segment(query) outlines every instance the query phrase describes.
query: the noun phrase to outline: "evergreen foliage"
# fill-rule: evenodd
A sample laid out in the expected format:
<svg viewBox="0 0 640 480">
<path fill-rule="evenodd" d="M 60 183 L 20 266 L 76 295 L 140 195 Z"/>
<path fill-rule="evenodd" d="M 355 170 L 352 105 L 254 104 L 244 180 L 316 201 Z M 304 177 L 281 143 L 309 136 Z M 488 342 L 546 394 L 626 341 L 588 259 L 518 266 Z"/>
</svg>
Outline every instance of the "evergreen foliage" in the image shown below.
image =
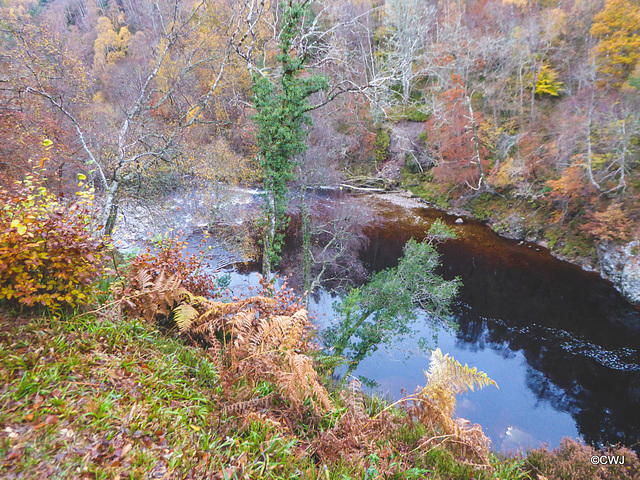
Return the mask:
<svg viewBox="0 0 640 480">
<path fill-rule="evenodd" d="M 413 333 L 412 325 L 416 319 L 416 308 L 420 308 L 427 312 L 435 322 L 443 322 L 448 326 L 452 325 L 448 319 L 450 302 L 457 294 L 461 284 L 460 279 L 445 280 L 434 272 L 441 263 L 441 258 L 436 248 L 436 243 L 449 239 L 455 238 L 455 233 L 438 220 L 430 228 L 428 237 L 420 243 L 410 238 L 404 248 L 404 254 L 397 267 L 384 270 L 374 275 L 370 282 L 359 288 L 352 289 L 338 308 L 342 318 L 325 332 L 325 342 L 333 347 L 335 355 L 348 355 L 352 362 L 347 374 L 351 373 L 360 361 L 377 350 L 380 344 L 388 345 Z"/>
<path fill-rule="evenodd" d="M 263 183 L 268 197 L 264 205 L 266 221 L 265 233 L 263 237 L 264 245 L 263 273 L 268 276 L 272 264 L 278 263 L 283 241 L 283 231 L 287 224 L 286 214 L 288 189 L 287 182 L 293 179 L 294 158 L 305 151 L 307 131 L 304 127 L 310 124 L 308 99 L 311 95 L 326 88 L 326 80 L 318 76 L 302 77 L 305 58 L 293 53 L 294 41 L 301 32 L 303 19 L 308 7 L 306 3 L 289 2 L 284 11 L 277 59 L 281 69 L 275 81 L 264 74 L 255 74 L 253 79 L 254 103 L 257 113 L 253 118 L 258 127 L 257 140 L 260 151 L 260 165 L 263 171 Z"/>
</svg>

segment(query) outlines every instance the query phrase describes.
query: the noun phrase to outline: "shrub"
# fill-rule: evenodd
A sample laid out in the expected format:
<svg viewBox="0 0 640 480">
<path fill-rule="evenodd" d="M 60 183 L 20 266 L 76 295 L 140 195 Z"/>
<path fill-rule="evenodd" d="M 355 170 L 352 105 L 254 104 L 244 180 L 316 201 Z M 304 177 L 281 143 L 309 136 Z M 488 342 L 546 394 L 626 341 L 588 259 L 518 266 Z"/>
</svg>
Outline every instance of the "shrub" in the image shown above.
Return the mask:
<svg viewBox="0 0 640 480">
<path fill-rule="evenodd" d="M 220 288 L 214 276 L 206 272 L 207 265 L 204 261 L 205 254 L 203 250 L 197 254 L 184 252 L 188 245 L 184 242 L 177 239 L 164 238 L 156 244 L 155 248 L 148 247 L 146 252 L 137 255 L 127 266 L 121 283 L 115 287 L 115 297 L 124 300 L 124 304 L 130 314 L 139 315 L 145 311 L 145 305 L 150 299 L 148 294 L 144 293 L 150 284 L 158 287 L 165 279 L 197 296 L 212 298 L 218 297 Z M 161 288 L 171 290 L 168 284 Z M 161 309 L 157 312 L 161 314 L 165 311 Z M 169 311 L 173 305 L 168 305 Z"/>
<path fill-rule="evenodd" d="M 630 480 L 639 478 L 640 470 L 640 463 L 636 454 L 632 451 L 623 447 L 614 447 L 603 450 L 598 450 L 572 439 L 565 438 L 558 449 L 550 451 L 545 448 L 536 449 L 528 453 L 527 462 L 539 478 L 545 477 L 550 479 L 555 478 L 566 480 L 581 480 L 585 479 L 604 480 Z M 591 457 L 603 455 L 624 457 L 624 463 L 616 465 L 592 465 Z"/>
<path fill-rule="evenodd" d="M 30 307 L 41 305 L 54 311 L 87 303 L 90 299 L 95 281 L 102 268 L 102 257 L 105 247 L 103 241 L 97 235 L 97 227 L 92 220 L 95 216 L 92 193 L 85 189 L 81 190 L 74 201 L 65 203 L 57 200 L 43 184 L 44 178 L 28 175 L 24 180 L 15 182 L 12 188 L 0 187 L 0 301 Z"/>
<path fill-rule="evenodd" d="M 379 129 L 376 134 L 374 145 L 374 154 L 376 162 L 379 163 L 386 161 L 388 154 L 388 150 L 390 146 L 390 137 L 389 132 L 383 129 Z"/>
</svg>

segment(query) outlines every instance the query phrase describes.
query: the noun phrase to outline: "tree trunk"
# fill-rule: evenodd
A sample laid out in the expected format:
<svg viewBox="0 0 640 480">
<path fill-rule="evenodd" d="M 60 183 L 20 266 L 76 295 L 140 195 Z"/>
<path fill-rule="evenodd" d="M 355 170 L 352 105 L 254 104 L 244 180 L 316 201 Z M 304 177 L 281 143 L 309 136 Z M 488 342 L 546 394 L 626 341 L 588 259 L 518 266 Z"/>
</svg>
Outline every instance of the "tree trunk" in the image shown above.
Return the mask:
<svg viewBox="0 0 640 480">
<path fill-rule="evenodd" d="M 270 279 L 272 271 L 271 257 L 276 233 L 276 226 L 277 222 L 276 215 L 276 200 L 273 193 L 269 192 L 266 196 L 265 201 L 267 205 L 266 225 L 263 234 L 263 248 L 262 271 L 263 277 Z"/>
<path fill-rule="evenodd" d="M 101 230 L 102 235 L 110 236 L 114 228 L 117 214 L 117 205 L 115 202 L 115 197 L 119 184 L 118 180 L 113 180 L 107 192 L 102 210 L 100 222 Z"/>
</svg>

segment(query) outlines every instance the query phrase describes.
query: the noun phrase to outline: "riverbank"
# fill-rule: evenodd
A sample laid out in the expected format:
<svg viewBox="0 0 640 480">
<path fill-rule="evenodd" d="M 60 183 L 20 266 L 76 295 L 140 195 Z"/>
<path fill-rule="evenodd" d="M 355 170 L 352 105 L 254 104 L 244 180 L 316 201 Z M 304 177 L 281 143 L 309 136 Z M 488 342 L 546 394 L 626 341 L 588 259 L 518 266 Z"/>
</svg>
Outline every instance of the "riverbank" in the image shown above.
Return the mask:
<svg viewBox="0 0 640 480">
<path fill-rule="evenodd" d="M 558 451 L 536 450 L 526 458 L 491 456 L 491 468 L 480 469 L 461 460 L 457 455 L 440 446 L 423 447 L 424 429 L 401 430 L 391 437 L 381 431 L 370 442 L 345 444 L 348 432 L 332 439 L 334 462 L 318 451 L 321 429 L 285 418 L 273 417 L 274 409 L 285 411 L 265 400 L 274 396 L 268 383 L 257 384 L 244 409 L 232 408 L 234 396 L 249 387 L 244 381 L 225 388 L 221 370 L 211 354 L 178 338 L 171 338 L 143 320 L 124 318 L 112 311 L 67 318 L 15 318 L 3 310 L 0 337 L 3 387 L 0 393 L 0 468 L 3 478 L 95 479 L 100 478 L 211 478 L 215 479 L 292 478 L 319 479 L 427 478 L 438 479 L 537 479 L 554 478 L 633 479 L 640 473 L 637 456 L 625 448 L 605 453 L 624 456 L 625 464 L 602 468 L 583 460 L 598 452 L 569 440 Z M 327 418 L 325 428 L 337 435 L 336 421 L 349 412 L 349 391 L 327 385 L 338 410 Z M 362 397 L 362 415 L 372 416 L 394 411 L 380 399 Z"/>
<path fill-rule="evenodd" d="M 416 182 L 416 176 L 404 172 L 401 182 L 407 193 L 386 194 L 416 200 L 409 205 L 415 207 L 421 201 L 426 205 L 463 218 L 468 217 L 484 222 L 496 233 L 506 238 L 536 244 L 548 250 L 550 254 L 559 259 L 576 265 L 587 271 L 594 271 L 599 273 L 601 277 L 612 282 L 616 289 L 632 304 L 640 307 L 640 260 L 637 253 L 640 249 L 640 242 L 636 240 L 628 242 L 614 241 L 608 238 L 594 238 L 592 234 L 587 234 L 582 225 L 552 221 L 555 214 L 549 207 L 540 202 L 524 200 L 520 198 L 512 198 L 487 192 L 453 200 L 437 191 L 427 182 Z M 391 199 L 392 202 L 398 204 L 398 200 Z"/>
<path fill-rule="evenodd" d="M 3 386 L 0 397 L 3 407 L 0 416 L 0 471 L 3 478 L 47 478 L 52 479 L 141 478 L 288 479 L 401 478 L 481 479 L 498 478 L 524 478 L 524 461 L 491 457 L 491 467 L 479 468 L 439 446 L 423 450 L 419 445 L 427 430 L 411 428 L 390 439 L 382 429 L 378 434 L 380 444 L 366 432 L 375 425 L 350 433 L 358 420 L 351 417 L 351 427 L 340 426 L 342 416 L 351 414 L 349 391 L 331 386 L 331 400 L 339 408 L 322 419 L 311 417 L 306 425 L 291 412 L 283 417 L 289 408 L 284 398 L 274 402 L 275 387 L 267 381 L 252 385 L 246 378 L 229 385 L 212 354 L 179 338 L 170 338 L 142 320 L 123 318 L 112 313 L 62 319 L 21 319 L 4 317 L 0 337 Z M 393 418 L 393 411 L 379 399 L 358 397 L 361 410 L 358 415 Z M 246 396 L 248 387 L 253 391 L 244 402 L 236 402 L 237 397 Z"/>
</svg>

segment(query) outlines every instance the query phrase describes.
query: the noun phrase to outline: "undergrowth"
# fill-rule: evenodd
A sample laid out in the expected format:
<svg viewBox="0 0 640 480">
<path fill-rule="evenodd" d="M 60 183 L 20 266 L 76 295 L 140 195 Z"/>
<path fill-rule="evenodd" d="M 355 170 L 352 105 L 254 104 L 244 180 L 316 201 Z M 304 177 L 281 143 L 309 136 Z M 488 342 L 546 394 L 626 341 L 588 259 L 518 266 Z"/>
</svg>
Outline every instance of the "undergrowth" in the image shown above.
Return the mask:
<svg viewBox="0 0 640 480">
<path fill-rule="evenodd" d="M 171 338 L 144 320 L 93 314 L 63 319 L 38 319 L 3 323 L 0 335 L 0 477 L 5 478 L 97 479 L 102 478 L 247 478 L 363 479 L 384 478 L 480 479 L 563 478 L 552 474 L 560 468 L 576 469 L 585 453 L 577 452 L 572 460 L 566 451 L 537 453 L 530 461 L 488 457 L 490 468 L 478 468 L 445 445 L 425 444 L 425 438 L 433 438 L 433 433 L 425 423 L 410 421 L 411 411 L 370 399 L 364 400 L 356 382 L 345 389 L 327 389 L 334 409 L 325 411 L 314 424 L 312 404 L 306 405 L 309 418 L 287 419 L 288 399 L 274 395 L 278 388 L 270 381 L 251 381 L 241 376 L 225 386 L 219 360 L 183 337 Z M 604 476 L 566 478 L 638 478 L 638 461 L 627 449 L 625 466 L 609 467 Z M 234 410 L 238 397 L 254 398 L 253 408 L 246 404 L 242 412 Z"/>
<path fill-rule="evenodd" d="M 313 342 L 313 329 L 292 290 L 264 281 L 254 296 L 227 298 L 218 291 L 213 299 L 191 292 L 184 285 L 194 281 L 206 292 L 212 280 L 193 276 L 199 270 L 167 269 L 150 255 L 140 259 L 114 283 L 111 296 L 103 291 L 103 305 L 89 313 L 28 319 L 12 318 L 0 310 L 0 478 L 102 479 L 147 478 L 276 479 L 506 479 L 544 478 L 566 464 L 563 454 L 545 451 L 531 459 L 499 459 L 490 452 L 489 441 L 479 426 L 453 417 L 457 393 L 495 383 L 485 375 L 435 350 L 424 387 L 392 404 L 378 398 L 365 398 L 356 379 L 343 386 L 331 383 L 331 363 Z M 627 449 L 625 466 L 612 466 L 602 478 L 638 478 L 638 459 Z M 194 264 L 174 243 L 164 251 L 169 266 Z"/>
<path fill-rule="evenodd" d="M 73 308 L 90 302 L 94 289 L 94 283 L 102 271 L 102 259 L 106 246 L 96 233 L 98 229 L 94 217 L 97 211 L 93 205 L 93 193 L 82 182 L 78 184 L 79 190 L 73 200 L 65 202 L 57 198 L 44 186 L 46 179 L 41 175 L 33 176 L 29 175 L 7 188 L 0 180 L 0 301 L 23 310 L 27 307 L 45 307 L 53 311 Z"/>
</svg>

